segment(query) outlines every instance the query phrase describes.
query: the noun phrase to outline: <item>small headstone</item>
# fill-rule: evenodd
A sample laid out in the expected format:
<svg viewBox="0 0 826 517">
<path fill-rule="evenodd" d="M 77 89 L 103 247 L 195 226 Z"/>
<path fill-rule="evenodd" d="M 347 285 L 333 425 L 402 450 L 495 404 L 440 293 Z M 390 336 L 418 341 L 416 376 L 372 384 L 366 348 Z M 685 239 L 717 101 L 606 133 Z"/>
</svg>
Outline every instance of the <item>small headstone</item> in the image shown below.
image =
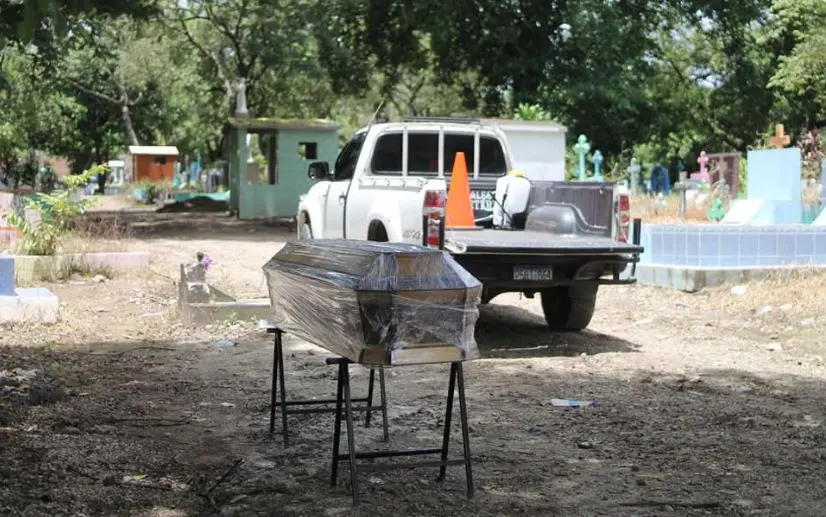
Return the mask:
<svg viewBox="0 0 826 517">
<path fill-rule="evenodd" d="M 603 162 L 603 158 L 601 152 L 598 150 L 596 150 L 591 159 L 594 166 L 594 175 L 592 179 L 595 181 L 603 181 L 603 178 L 601 174 L 601 166 Z"/>
<path fill-rule="evenodd" d="M 630 184 L 630 188 L 632 195 L 636 194 L 639 181 L 639 175 L 641 168 L 636 157 L 633 157 L 628 170 L 629 174 Z"/>
<path fill-rule="evenodd" d="M 14 267 L 15 263 L 13 257 L 9 255 L 0 255 L 0 296 L 12 296 L 15 294 L 14 273 Z"/>
<path fill-rule="evenodd" d="M 718 183 L 724 180 L 729 187 L 730 194 L 735 200 L 739 195 L 739 180 L 740 162 L 741 154 L 736 153 L 719 153 L 707 155 L 709 170 L 709 183 L 713 184 Z"/>
<path fill-rule="evenodd" d="M 13 193 L 0 191 L 0 227 L 6 226 L 6 215 L 7 213 L 15 210 L 14 195 Z"/>
<path fill-rule="evenodd" d="M 654 193 L 663 193 L 666 195 L 670 194 L 671 188 L 668 170 L 662 164 L 657 164 L 652 168 L 650 183 L 651 185 L 650 190 Z"/>
<path fill-rule="evenodd" d="M 686 216 L 687 206 L 687 192 L 688 186 L 687 175 L 685 171 L 681 171 L 679 174 L 679 178 L 678 182 L 674 186 L 674 190 L 678 191 L 680 196 L 679 209 L 679 214 L 682 220 L 685 220 Z"/>
<path fill-rule="evenodd" d="M 821 206 L 826 208 L 826 159 L 821 166 L 822 172 L 821 170 L 820 185 L 820 198 Z"/>
<path fill-rule="evenodd" d="M 585 157 L 589 152 L 591 147 L 585 135 L 580 134 L 578 138 L 577 142 L 574 146 L 574 150 L 578 156 L 578 177 L 580 181 L 584 181 L 586 177 Z"/>
</svg>

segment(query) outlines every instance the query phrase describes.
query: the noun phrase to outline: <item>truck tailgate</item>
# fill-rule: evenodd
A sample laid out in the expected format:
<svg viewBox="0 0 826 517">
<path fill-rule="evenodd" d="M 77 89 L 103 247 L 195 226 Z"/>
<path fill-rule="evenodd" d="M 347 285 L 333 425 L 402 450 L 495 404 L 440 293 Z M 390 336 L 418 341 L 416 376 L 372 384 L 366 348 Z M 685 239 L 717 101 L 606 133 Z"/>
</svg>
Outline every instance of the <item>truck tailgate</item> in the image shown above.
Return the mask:
<svg viewBox="0 0 826 517">
<path fill-rule="evenodd" d="M 467 245 L 466 254 L 504 254 L 551 255 L 613 255 L 642 253 L 643 248 L 637 245 L 615 241 L 607 237 L 600 237 L 576 235 L 560 235 L 543 232 L 510 230 L 481 229 L 465 231 L 446 230 L 444 238 Z"/>
</svg>

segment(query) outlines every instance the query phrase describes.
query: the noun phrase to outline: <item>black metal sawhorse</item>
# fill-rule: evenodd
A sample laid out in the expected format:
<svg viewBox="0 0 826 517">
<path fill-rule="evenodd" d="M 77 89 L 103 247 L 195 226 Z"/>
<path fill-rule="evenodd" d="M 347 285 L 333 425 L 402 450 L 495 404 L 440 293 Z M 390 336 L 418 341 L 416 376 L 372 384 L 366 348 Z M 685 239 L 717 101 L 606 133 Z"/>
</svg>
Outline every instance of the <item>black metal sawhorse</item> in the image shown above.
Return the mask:
<svg viewBox="0 0 826 517">
<path fill-rule="evenodd" d="M 349 368 L 350 360 L 343 358 L 326 359 L 329 365 L 338 364 L 338 377 L 331 478 L 331 485 L 336 487 L 339 461 L 347 461 L 350 466 L 350 482 L 353 502 L 356 506 L 359 501 L 358 482 L 357 478 L 359 471 L 381 471 L 404 468 L 440 467 L 439 480 L 444 480 L 447 466 L 465 465 L 468 498 L 472 498 L 474 493 L 464 382 L 462 362 L 451 362 L 442 445 L 438 448 L 358 452 L 355 448 L 353 414 L 355 400 L 351 398 Z M 461 427 L 463 443 L 463 459 L 449 460 L 448 456 L 454 399 L 454 391 L 458 387 Z M 423 461 L 394 464 L 384 463 L 360 463 L 356 460 L 365 459 L 370 460 L 381 458 L 418 456 L 440 454 L 440 460 Z M 342 409 L 347 431 L 347 453 L 339 454 L 340 446 Z"/>
<path fill-rule="evenodd" d="M 286 400 L 286 389 L 282 340 L 284 331 L 275 327 L 267 327 L 267 334 L 274 334 L 273 368 L 271 390 L 270 417 L 270 435 L 275 432 L 275 424 L 276 408 L 280 408 L 284 446 L 289 446 L 288 425 L 287 415 L 292 414 L 308 414 L 335 413 L 336 409 L 332 407 L 318 407 L 337 403 L 337 399 Z M 365 427 L 369 427 L 373 409 L 379 409 L 382 415 L 383 433 L 383 441 L 389 441 L 385 377 L 383 368 L 379 368 L 379 379 L 381 402 L 379 406 L 373 406 L 373 398 L 375 378 L 375 369 L 371 368 L 369 376 L 368 391 L 367 397 L 354 399 L 353 402 L 367 403 L 365 406 L 355 407 L 352 411 L 365 411 Z M 315 406 L 313 407 L 296 408 L 290 406 Z"/>
</svg>

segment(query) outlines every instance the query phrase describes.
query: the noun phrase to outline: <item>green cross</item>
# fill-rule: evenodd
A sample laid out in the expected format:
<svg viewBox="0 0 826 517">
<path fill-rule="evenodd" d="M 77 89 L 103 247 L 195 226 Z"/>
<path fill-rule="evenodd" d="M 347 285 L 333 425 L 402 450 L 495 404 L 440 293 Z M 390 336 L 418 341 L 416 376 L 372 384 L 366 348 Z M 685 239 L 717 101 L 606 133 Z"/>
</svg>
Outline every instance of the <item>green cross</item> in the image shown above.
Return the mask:
<svg viewBox="0 0 826 517">
<path fill-rule="evenodd" d="M 592 156 L 591 160 L 594 166 L 594 174 L 592 179 L 595 181 L 602 181 L 603 179 L 601 172 L 601 166 L 603 162 L 603 157 L 600 151 L 596 150 Z"/>
<path fill-rule="evenodd" d="M 584 181 L 586 176 L 585 157 L 591 149 L 586 136 L 581 134 L 578 138 L 573 150 L 578 154 L 578 176 L 580 181 Z"/>
</svg>

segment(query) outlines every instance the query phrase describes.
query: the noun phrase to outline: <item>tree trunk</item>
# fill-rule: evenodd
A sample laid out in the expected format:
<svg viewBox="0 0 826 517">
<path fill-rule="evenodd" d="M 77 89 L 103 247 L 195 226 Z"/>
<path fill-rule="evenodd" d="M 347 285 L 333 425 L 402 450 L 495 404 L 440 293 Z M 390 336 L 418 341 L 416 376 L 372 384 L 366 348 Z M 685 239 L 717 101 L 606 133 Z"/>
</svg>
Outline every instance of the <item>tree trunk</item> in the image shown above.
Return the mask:
<svg viewBox="0 0 826 517">
<path fill-rule="evenodd" d="M 128 104 L 124 103 L 121 108 L 123 120 L 124 124 L 130 144 L 136 146 L 140 145 L 132 122 L 131 117 L 130 110 Z"/>
<path fill-rule="evenodd" d="M 130 106 L 130 101 L 128 93 L 125 86 L 119 81 L 115 81 L 120 94 L 120 101 L 122 114 L 124 125 L 130 145 L 136 146 L 140 145 L 134 129 L 129 106 Z"/>
</svg>

